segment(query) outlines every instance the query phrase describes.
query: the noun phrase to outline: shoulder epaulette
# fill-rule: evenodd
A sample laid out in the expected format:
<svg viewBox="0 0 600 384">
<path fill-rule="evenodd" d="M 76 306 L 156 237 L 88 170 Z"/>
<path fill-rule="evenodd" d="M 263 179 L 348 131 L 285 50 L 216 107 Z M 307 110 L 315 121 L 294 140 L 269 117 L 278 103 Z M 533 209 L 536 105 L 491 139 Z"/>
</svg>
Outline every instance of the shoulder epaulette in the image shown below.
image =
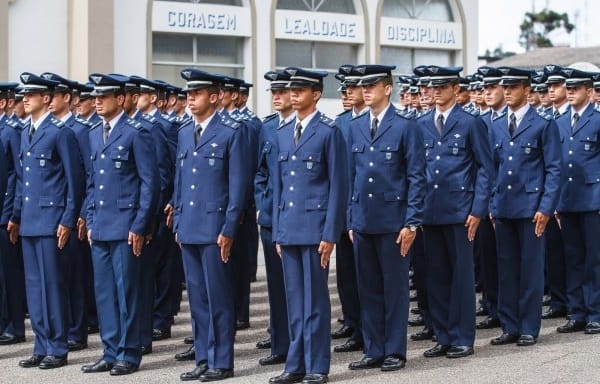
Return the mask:
<svg viewBox="0 0 600 384">
<path fill-rule="evenodd" d="M 177 116 L 173 116 L 166 114 L 162 114 L 162 117 L 166 120 L 171 123 L 176 122 L 177 118 Z"/>
<path fill-rule="evenodd" d="M 13 128 L 19 128 L 20 126 L 18 122 L 12 119 L 9 118 L 5 120 L 5 121 L 7 125 Z"/>
<path fill-rule="evenodd" d="M 133 119 L 129 118 L 128 117 L 127 122 L 126 120 L 127 124 L 135 128 L 136 129 L 140 129 L 142 127 L 141 123 L 140 123 Z"/>
<path fill-rule="evenodd" d="M 335 116 L 338 117 L 339 117 L 347 114 L 352 112 L 352 109 L 347 109 L 349 110 L 345 110 L 340 113 Z"/>
<path fill-rule="evenodd" d="M 92 124 L 86 120 L 79 117 L 75 117 L 75 121 L 79 123 L 88 127 L 90 127 Z"/>
<path fill-rule="evenodd" d="M 65 124 L 61 121 L 54 118 L 51 118 L 51 123 L 60 128 L 62 128 Z"/>
<path fill-rule="evenodd" d="M 406 119 L 410 119 L 409 113 L 411 113 L 405 110 L 401 110 L 396 108 L 397 109 L 394 109 L 395 114 L 401 117 Z"/>
<path fill-rule="evenodd" d="M 142 116 L 143 119 L 148 121 L 152 123 L 154 123 L 158 120 L 155 117 L 148 114 L 143 113 Z"/>
<path fill-rule="evenodd" d="M 418 119 L 423 118 L 427 116 L 432 113 L 433 109 L 432 109 L 425 111 L 417 112 L 417 115 L 414 117 Z"/>
<path fill-rule="evenodd" d="M 264 117 L 262 121 L 263 123 L 273 119 L 274 118 L 278 116 L 278 115 L 277 111 L 276 113 L 271 114 Z"/>
<path fill-rule="evenodd" d="M 321 114 L 320 119 L 320 121 L 327 125 L 331 127 L 334 127 L 335 125 L 335 121 L 331 119 L 323 114 Z"/>
<path fill-rule="evenodd" d="M 543 113 L 538 113 L 539 116 L 549 121 L 554 119 L 553 116 L 542 112 Z M 562 115 L 561 115 L 556 118 L 558 118 L 562 117 Z"/>
<path fill-rule="evenodd" d="M 234 129 L 238 129 L 240 127 L 240 123 L 235 121 L 236 120 L 225 118 L 224 117 L 221 121 L 221 123 Z"/>
<path fill-rule="evenodd" d="M 506 115 L 506 110 L 501 113 L 496 115 L 496 117 L 492 120 L 494 121 L 503 117 Z"/>
</svg>

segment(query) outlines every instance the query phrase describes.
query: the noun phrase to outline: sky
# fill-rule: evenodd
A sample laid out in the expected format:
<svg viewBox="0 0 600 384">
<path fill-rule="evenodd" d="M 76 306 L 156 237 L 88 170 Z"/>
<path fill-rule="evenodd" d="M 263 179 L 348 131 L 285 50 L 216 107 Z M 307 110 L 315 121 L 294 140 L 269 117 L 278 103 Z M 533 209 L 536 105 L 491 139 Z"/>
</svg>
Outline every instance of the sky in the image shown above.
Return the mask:
<svg viewBox="0 0 600 384">
<path fill-rule="evenodd" d="M 555 45 L 566 45 L 574 47 L 600 46 L 600 37 L 595 16 L 600 14 L 600 1 L 596 0 L 479 0 L 479 46 L 478 53 L 482 54 L 488 49 L 492 51 L 501 45 L 505 52 L 511 51 L 518 53 L 525 52 L 524 48 L 519 45 L 520 25 L 524 19 L 525 13 L 534 10 L 538 12 L 546 8 L 559 13 L 568 13 L 570 22 L 577 26 L 569 35 L 563 31 L 551 33 L 550 37 Z"/>
</svg>

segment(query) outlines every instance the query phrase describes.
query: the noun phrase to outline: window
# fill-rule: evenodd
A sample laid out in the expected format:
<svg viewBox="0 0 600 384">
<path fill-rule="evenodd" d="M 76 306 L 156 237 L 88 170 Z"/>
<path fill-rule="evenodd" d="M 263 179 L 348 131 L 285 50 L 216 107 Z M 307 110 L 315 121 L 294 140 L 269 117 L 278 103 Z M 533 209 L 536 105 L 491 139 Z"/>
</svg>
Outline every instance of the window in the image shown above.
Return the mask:
<svg viewBox="0 0 600 384">
<path fill-rule="evenodd" d="M 198 4 L 200 3 L 207 4 L 225 5 L 236 6 L 242 6 L 241 0 L 161 0 L 159 1 L 180 2 Z"/>
<path fill-rule="evenodd" d="M 277 5 L 277 9 L 319 12 L 326 12 L 339 13 L 354 14 L 356 13 L 353 1 L 329 0 L 279 0 Z"/>
<path fill-rule="evenodd" d="M 154 32 L 153 37 L 153 61 L 152 69 L 154 78 L 160 78 L 170 83 L 182 86 L 184 82 L 179 73 L 183 68 L 196 67 L 209 72 L 243 78 L 243 38 L 239 37 L 215 36 L 182 34 L 164 33 Z"/>
<path fill-rule="evenodd" d="M 382 9 L 382 16 L 409 19 L 429 20 L 440 21 L 454 21 L 448 0 L 385 0 Z"/>
</svg>

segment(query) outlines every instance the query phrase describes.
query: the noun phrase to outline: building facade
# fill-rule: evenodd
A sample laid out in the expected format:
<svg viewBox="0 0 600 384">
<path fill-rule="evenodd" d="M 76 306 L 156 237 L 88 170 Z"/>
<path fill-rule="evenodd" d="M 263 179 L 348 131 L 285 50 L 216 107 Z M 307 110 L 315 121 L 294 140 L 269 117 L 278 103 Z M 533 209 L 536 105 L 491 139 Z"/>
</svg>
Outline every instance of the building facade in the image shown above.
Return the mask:
<svg viewBox="0 0 600 384">
<path fill-rule="evenodd" d="M 0 0 L 0 79 L 15 80 L 22 71 L 40 72 L 53 71 L 83 82 L 91 72 L 112 72 L 141 75 L 183 85 L 179 73 L 182 68 L 193 66 L 214 72 L 236 76 L 254 84 L 250 101 L 259 116 L 271 113 L 270 100 L 266 93 L 267 83 L 261 75 L 268 70 L 293 65 L 326 70 L 335 74 L 339 65 L 359 63 L 383 63 L 397 65 L 396 74 L 410 73 L 413 67 L 421 64 L 462 65 L 468 73 L 477 67 L 478 0 L 154 0 Z M 336 79 L 329 75 L 319 108 L 332 115 L 341 111 Z"/>
</svg>

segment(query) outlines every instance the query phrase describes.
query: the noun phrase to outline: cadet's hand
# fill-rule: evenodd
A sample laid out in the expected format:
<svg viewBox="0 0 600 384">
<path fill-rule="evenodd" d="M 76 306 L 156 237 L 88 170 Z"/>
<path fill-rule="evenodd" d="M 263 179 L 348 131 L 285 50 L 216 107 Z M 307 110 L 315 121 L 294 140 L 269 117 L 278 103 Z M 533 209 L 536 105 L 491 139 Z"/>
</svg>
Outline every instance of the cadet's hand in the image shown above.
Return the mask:
<svg viewBox="0 0 600 384">
<path fill-rule="evenodd" d="M 11 221 L 9 221 L 7 225 L 7 230 L 9 234 L 9 240 L 13 245 L 17 243 L 19 234 L 19 231 L 20 225 L 15 223 Z"/>
<path fill-rule="evenodd" d="M 468 228 L 467 235 L 468 240 L 472 242 L 475 238 L 478 226 L 479 226 L 481 219 L 477 217 L 470 215 L 469 215 L 465 223 L 465 227 Z"/>
<path fill-rule="evenodd" d="M 171 228 L 173 224 L 173 219 L 174 209 L 172 205 L 168 204 L 167 204 L 164 209 L 163 211 L 166 216 L 166 224 L 167 228 Z"/>
<path fill-rule="evenodd" d="M 61 251 L 64 248 L 69 238 L 72 229 L 68 227 L 59 224 L 57 229 L 58 247 Z"/>
<path fill-rule="evenodd" d="M 260 213 L 259 209 L 258 211 L 257 209 L 256 216 L 256 220 L 258 221 Z"/>
<path fill-rule="evenodd" d="M 230 257 L 231 248 L 233 243 L 233 238 L 224 236 L 225 235 L 219 234 L 217 241 L 217 245 L 221 248 L 221 258 L 224 263 L 227 263 Z"/>
<path fill-rule="evenodd" d="M 351 230 L 349 230 L 348 233 L 349 238 L 352 243 L 353 243 L 353 231 Z"/>
<path fill-rule="evenodd" d="M 175 240 L 179 248 L 181 249 L 181 244 L 178 238 L 178 234 L 176 232 L 175 234 Z"/>
<path fill-rule="evenodd" d="M 402 257 L 406 257 L 416 237 L 416 232 L 410 231 L 410 229 L 405 227 L 400 231 L 396 241 L 397 244 L 400 245 L 400 254 Z"/>
<path fill-rule="evenodd" d="M 282 257 L 282 252 L 280 244 L 276 244 L 275 247 L 276 247 L 276 251 L 280 258 Z"/>
<path fill-rule="evenodd" d="M 87 234 L 86 221 L 82 218 L 78 218 L 77 225 L 78 238 L 80 241 L 84 241 L 86 238 Z"/>
<path fill-rule="evenodd" d="M 321 241 L 318 248 L 318 252 L 321 256 L 321 266 L 323 269 L 327 268 L 331 254 L 333 251 L 335 243 L 325 241 Z"/>
<path fill-rule="evenodd" d="M 132 232 L 129 232 L 128 239 L 128 245 L 131 245 L 134 256 L 138 257 L 141 256 L 141 253 L 144 242 L 144 236 L 136 234 Z"/>
<path fill-rule="evenodd" d="M 543 213 L 538 211 L 534 216 L 532 222 L 536 224 L 535 227 L 535 234 L 537 237 L 541 237 L 544 231 L 549 220 L 549 216 L 544 214 Z"/>
<path fill-rule="evenodd" d="M 92 231 L 91 229 L 88 229 L 87 234 L 87 235 L 88 242 L 91 248 L 92 245 L 92 239 L 91 235 Z"/>
<path fill-rule="evenodd" d="M 555 220 L 556 220 L 559 227 L 559 229 L 563 230 L 562 229 L 562 228 L 560 220 L 560 215 L 555 210 L 554 216 Z"/>
</svg>

